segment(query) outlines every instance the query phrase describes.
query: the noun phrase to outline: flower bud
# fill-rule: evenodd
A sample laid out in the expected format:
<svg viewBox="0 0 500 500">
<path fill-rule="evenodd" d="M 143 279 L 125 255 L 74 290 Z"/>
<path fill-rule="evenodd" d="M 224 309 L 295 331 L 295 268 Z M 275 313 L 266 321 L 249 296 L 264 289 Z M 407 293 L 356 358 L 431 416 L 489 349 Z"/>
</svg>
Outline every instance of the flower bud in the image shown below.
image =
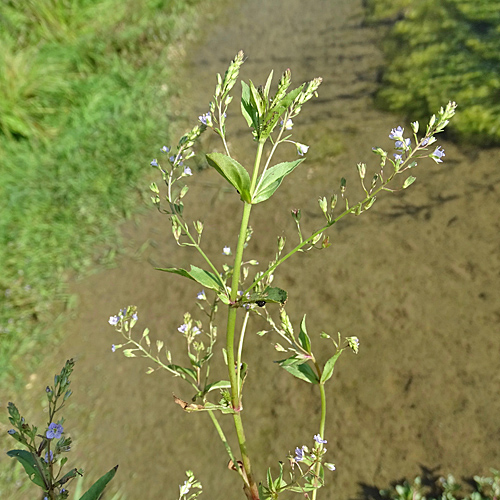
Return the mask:
<svg viewBox="0 0 500 500">
<path fill-rule="evenodd" d="M 322 197 L 324 198 L 319 198 L 318 202 L 320 207 L 320 208 L 324 214 L 326 214 L 328 210 L 328 205 L 326 197 Z"/>
<path fill-rule="evenodd" d="M 292 209 L 291 212 L 292 216 L 297 223 L 300 222 L 301 218 L 301 210 L 299 209 Z"/>
<path fill-rule="evenodd" d="M 366 172 L 366 164 L 362 163 L 358 163 L 357 166 L 359 175 L 361 179 L 364 179 Z"/>
<path fill-rule="evenodd" d="M 278 250 L 280 254 L 282 252 L 285 245 L 285 241 L 286 241 L 284 237 L 280 236 L 278 238 Z"/>
<path fill-rule="evenodd" d="M 337 198 L 337 194 L 333 194 L 330 201 L 331 210 L 334 210 L 335 206 L 336 207 L 338 196 Z"/>
</svg>

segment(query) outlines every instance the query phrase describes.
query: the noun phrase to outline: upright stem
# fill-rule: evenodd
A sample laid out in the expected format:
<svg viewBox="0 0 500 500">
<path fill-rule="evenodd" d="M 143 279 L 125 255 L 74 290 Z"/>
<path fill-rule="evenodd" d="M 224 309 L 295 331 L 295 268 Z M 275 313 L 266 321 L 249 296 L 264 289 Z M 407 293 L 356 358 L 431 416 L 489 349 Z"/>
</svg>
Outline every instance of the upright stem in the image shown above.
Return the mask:
<svg viewBox="0 0 500 500">
<path fill-rule="evenodd" d="M 326 395 L 324 382 L 319 384 L 321 403 L 321 413 L 319 435 L 323 440 L 325 436 L 326 412 Z M 319 477 L 320 469 L 321 464 L 318 462 L 315 468 L 315 473 L 316 477 Z M 312 496 L 311 500 L 316 500 L 318 488 L 312 491 Z M 321 380 L 321 371 L 319 366 L 315 361 L 315 366 L 318 373 L 318 376 Z M 319 449 L 323 449 L 323 444 L 321 444 Z"/>
<path fill-rule="evenodd" d="M 232 406 L 235 411 L 233 415 L 235 427 L 241 454 L 243 466 L 248 482 L 247 486 L 249 490 L 250 496 L 253 500 L 259 500 L 258 489 L 252 475 L 251 464 L 248 454 L 241 415 L 242 408 L 240 395 L 238 389 L 237 370 L 235 364 L 235 356 L 234 345 L 237 308 L 229 306 L 226 344 L 229 380 L 231 385 L 231 400 Z M 242 218 L 237 246 L 235 256 L 231 286 L 230 300 L 233 304 L 237 300 L 241 265 L 252 205 L 248 203 L 244 203 Z M 264 141 L 259 141 L 258 147 L 253 170 L 250 191 L 251 195 L 253 195 L 260 165 L 264 143 Z"/>
</svg>

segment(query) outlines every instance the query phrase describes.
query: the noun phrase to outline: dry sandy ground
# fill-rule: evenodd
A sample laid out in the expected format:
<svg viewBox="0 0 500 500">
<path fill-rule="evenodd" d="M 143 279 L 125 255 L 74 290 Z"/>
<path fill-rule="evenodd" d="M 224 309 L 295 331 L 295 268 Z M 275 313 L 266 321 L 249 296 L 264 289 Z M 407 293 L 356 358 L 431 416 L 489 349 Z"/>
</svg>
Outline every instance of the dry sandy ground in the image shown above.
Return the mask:
<svg viewBox="0 0 500 500">
<path fill-rule="evenodd" d="M 308 330 L 317 345 L 320 331 L 359 336 L 362 345 L 358 357 L 346 352 L 328 389 L 328 456 L 337 466 L 320 498 L 354 499 L 403 476 L 414 477 L 423 467 L 466 477 L 500 467 L 499 272 L 498 202 L 500 150 L 474 151 L 440 140 L 446 151 L 444 165 L 425 160 L 416 170 L 417 182 L 406 193 L 382 196 L 366 215 L 346 219 L 330 230 L 332 248 L 291 258 L 277 275 L 275 284 L 289 290 L 288 311 L 296 325 L 307 311 Z M 119 341 L 106 319 L 128 303 L 139 305 L 140 327 L 149 326 L 155 338 L 163 338 L 175 353 L 183 348 L 177 330 L 185 310 L 196 311 L 194 301 L 198 287 L 178 277 L 154 271 L 152 265 L 187 267 L 194 254 L 174 245 L 167 218 L 153 210 L 136 223 L 123 227 L 131 248 L 138 248 L 149 238 L 152 242 L 139 259 L 123 258 L 117 268 L 96 274 L 73 286 L 80 299 L 77 317 L 67 325 L 67 336 L 51 360 L 54 374 L 69 356 L 77 359 L 73 388 L 75 393 L 67 424 L 76 440 L 75 454 L 93 475 L 120 464 L 118 479 L 131 498 L 175 499 L 186 468 L 192 468 L 205 486 L 204 498 L 242 498 L 237 476 L 226 470 L 226 457 L 206 415 L 186 415 L 171 402 L 172 391 L 187 399 L 191 392 L 162 372 L 144 375 L 148 363 L 111 353 L 110 345 Z M 296 241 L 290 208 L 302 208 L 305 232 L 322 223 L 316 199 L 337 190 L 341 176 L 347 177 L 351 200 L 358 197 L 356 162 L 366 161 L 373 172 L 377 165 L 371 146 L 392 147 L 387 133 L 399 124 L 409 129 L 409 121 L 373 109 L 371 98 L 382 57 L 375 47 L 376 32 L 363 26 L 360 0 L 317 0 L 307 3 L 296 0 L 235 1 L 223 20 L 208 21 L 202 43 L 186 51 L 181 73 L 184 101 L 177 103 L 180 116 L 196 117 L 207 110 L 217 72 L 222 72 L 240 48 L 249 56 L 241 76 L 262 84 L 271 68 L 278 75 L 289 66 L 296 84 L 318 75 L 325 78 L 319 95 L 296 121 L 293 138 L 311 146 L 308 160 L 294 176 L 286 179 L 273 201 L 254 208 L 252 224 L 256 233 L 247 253 L 265 263 L 274 255 L 276 234 Z M 318 396 L 314 388 L 288 376 L 270 361 L 278 358 L 269 338 L 249 335 L 246 353 L 251 370 L 247 381 L 244 412 L 250 449 L 259 479 L 297 446 L 309 442 L 317 430 Z M 224 245 L 235 246 L 241 204 L 234 193 L 221 190 L 222 180 L 211 171 L 195 174 L 186 203 L 188 217 L 205 219 L 205 251 L 219 256 Z M 250 163 L 254 144 L 241 127 L 229 136 L 239 161 Z M 215 138 L 206 138 L 203 148 L 220 147 Z M 236 103 L 229 118 L 241 125 Z M 225 428 L 231 431 L 230 417 L 223 419 Z M 255 320 L 250 329 L 256 331 L 261 325 Z"/>
</svg>

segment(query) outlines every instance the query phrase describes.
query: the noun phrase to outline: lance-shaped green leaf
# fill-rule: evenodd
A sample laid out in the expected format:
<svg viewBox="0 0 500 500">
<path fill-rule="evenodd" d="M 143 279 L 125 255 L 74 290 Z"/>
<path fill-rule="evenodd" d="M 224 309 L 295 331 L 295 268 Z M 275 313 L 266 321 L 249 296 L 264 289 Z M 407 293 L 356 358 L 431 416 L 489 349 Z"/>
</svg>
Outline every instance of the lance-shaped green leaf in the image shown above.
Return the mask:
<svg viewBox="0 0 500 500">
<path fill-rule="evenodd" d="M 253 101 L 257 110 L 259 118 L 263 117 L 266 109 L 266 103 L 264 99 L 263 91 L 256 88 L 252 81 L 250 79 L 250 89 Z"/>
<path fill-rule="evenodd" d="M 107 485 L 113 478 L 118 468 L 118 464 L 116 466 L 104 475 L 93 484 L 90 488 L 79 500 L 98 500 L 101 496 L 102 493 Z"/>
<path fill-rule="evenodd" d="M 215 274 L 192 265 L 189 271 L 179 268 L 155 268 L 158 270 L 171 273 L 180 275 L 195 281 L 205 287 L 216 291 L 217 292 L 222 292 L 224 289 L 224 285 L 220 277 Z"/>
<path fill-rule="evenodd" d="M 215 382 L 207 385 L 205 388 L 204 392 L 207 393 L 214 390 L 221 389 L 227 389 L 231 387 L 231 385 L 229 381 L 222 380 L 222 381 Z"/>
<path fill-rule="evenodd" d="M 320 383 L 323 384 L 328 380 L 330 379 L 333 374 L 335 364 L 339 357 L 342 352 L 342 350 L 340 350 L 326 362 L 322 373 Z"/>
<path fill-rule="evenodd" d="M 226 179 L 239 193 L 243 201 L 250 203 L 250 185 L 251 183 L 249 174 L 245 168 L 235 160 L 221 153 L 211 153 L 206 156 L 208 163 L 212 167 Z"/>
<path fill-rule="evenodd" d="M 315 384 L 319 383 L 319 379 L 309 364 L 307 364 L 306 360 L 293 357 L 291 357 L 284 360 L 276 361 L 279 365 L 281 367 L 294 376 L 300 379 L 310 383 Z"/>
<path fill-rule="evenodd" d="M 175 372 L 183 379 L 191 383 L 191 378 L 193 382 L 197 382 L 197 380 L 196 371 L 190 368 L 183 367 L 178 365 L 171 364 L 167 366 L 169 367 L 168 368 Z"/>
<path fill-rule="evenodd" d="M 262 306 L 266 303 L 276 303 L 285 304 L 288 296 L 286 291 L 280 288 L 268 286 L 263 292 L 258 292 L 252 293 L 247 297 L 243 297 L 237 302 L 240 304 L 256 303 L 257 305 Z"/>
<path fill-rule="evenodd" d="M 274 73 L 272 69 L 271 71 L 266 82 L 263 93 L 266 100 L 269 102 L 269 98 L 270 88 L 272 82 L 273 74 Z"/>
<path fill-rule="evenodd" d="M 285 177 L 293 171 L 304 159 L 299 159 L 292 162 L 284 162 L 276 165 L 266 170 L 263 175 L 260 176 L 257 184 L 258 188 L 254 194 L 252 201 L 253 204 L 261 203 L 271 197 L 278 188 Z"/>
<path fill-rule="evenodd" d="M 18 460 L 24 468 L 31 481 L 37 485 L 45 489 L 49 487 L 49 480 L 46 476 L 41 464 L 40 458 L 34 454 L 24 450 L 12 450 L 6 453 L 7 455 Z"/>
<path fill-rule="evenodd" d="M 253 100 L 252 93 L 249 86 L 242 80 L 242 91 L 241 108 L 242 114 L 246 120 L 249 127 L 254 128 L 255 131 L 257 131 L 259 126 L 259 115 L 257 107 Z"/>
<path fill-rule="evenodd" d="M 306 326 L 306 315 L 304 315 L 300 326 L 299 341 L 301 346 L 307 353 L 311 354 L 311 344 L 310 339 L 307 333 Z"/>
<path fill-rule="evenodd" d="M 61 486 L 71 479 L 73 479 L 78 474 L 82 474 L 78 469 L 74 468 L 67 473 L 59 480 L 58 480 L 56 484 L 57 486 Z M 64 460 L 66 459 L 61 459 Z"/>
</svg>

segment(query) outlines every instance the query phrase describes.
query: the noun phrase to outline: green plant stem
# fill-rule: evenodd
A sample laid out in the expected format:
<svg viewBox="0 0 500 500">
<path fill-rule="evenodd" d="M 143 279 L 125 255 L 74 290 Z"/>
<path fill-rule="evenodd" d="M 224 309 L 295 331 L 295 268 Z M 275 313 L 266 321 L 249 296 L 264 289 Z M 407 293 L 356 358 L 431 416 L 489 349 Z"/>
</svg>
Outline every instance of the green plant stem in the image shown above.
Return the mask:
<svg viewBox="0 0 500 500">
<path fill-rule="evenodd" d="M 222 429 L 213 411 L 208 409 L 208 413 L 211 419 L 228 454 L 228 455 L 235 465 L 236 465 L 236 460 L 228 442 Z M 239 471 L 241 476 L 241 472 L 239 468 L 236 469 Z"/>
<path fill-rule="evenodd" d="M 238 388 L 238 382 L 235 361 L 234 345 L 237 308 L 229 306 L 227 329 L 226 346 L 227 355 L 229 380 L 231 385 L 231 401 L 234 412 L 233 417 L 243 465 L 248 483 L 247 485 L 252 498 L 256 500 L 259 498 L 257 485 L 253 478 L 251 470 L 251 463 L 248 454 L 241 415 L 241 399 Z M 243 258 L 243 253 L 252 205 L 244 202 L 242 218 L 237 246 L 235 256 L 231 286 L 230 300 L 233 304 L 237 298 L 240 276 L 241 265 Z M 253 195 L 260 165 L 264 143 L 265 141 L 260 140 L 258 146 L 253 171 L 250 190 L 251 195 Z M 238 468 L 238 463 L 234 465 Z"/>
<path fill-rule="evenodd" d="M 241 365 L 242 353 L 246 328 L 248 322 L 250 311 L 247 309 L 241 330 L 238 348 L 237 361 L 237 374 L 238 394 L 241 398 Z"/>
<path fill-rule="evenodd" d="M 319 382 L 319 385 L 321 401 L 321 413 L 319 435 L 323 440 L 325 435 L 326 413 L 326 396 L 325 387 L 324 383 Z M 321 464 L 319 460 L 315 467 L 315 476 L 319 478 Z M 318 374 L 318 377 L 321 381 L 321 371 L 319 366 L 317 362 L 315 362 L 315 366 Z M 312 500 L 316 500 L 317 493 L 318 489 L 314 489 L 312 493 Z M 320 444 L 320 451 L 323 447 L 323 444 Z"/>
</svg>

